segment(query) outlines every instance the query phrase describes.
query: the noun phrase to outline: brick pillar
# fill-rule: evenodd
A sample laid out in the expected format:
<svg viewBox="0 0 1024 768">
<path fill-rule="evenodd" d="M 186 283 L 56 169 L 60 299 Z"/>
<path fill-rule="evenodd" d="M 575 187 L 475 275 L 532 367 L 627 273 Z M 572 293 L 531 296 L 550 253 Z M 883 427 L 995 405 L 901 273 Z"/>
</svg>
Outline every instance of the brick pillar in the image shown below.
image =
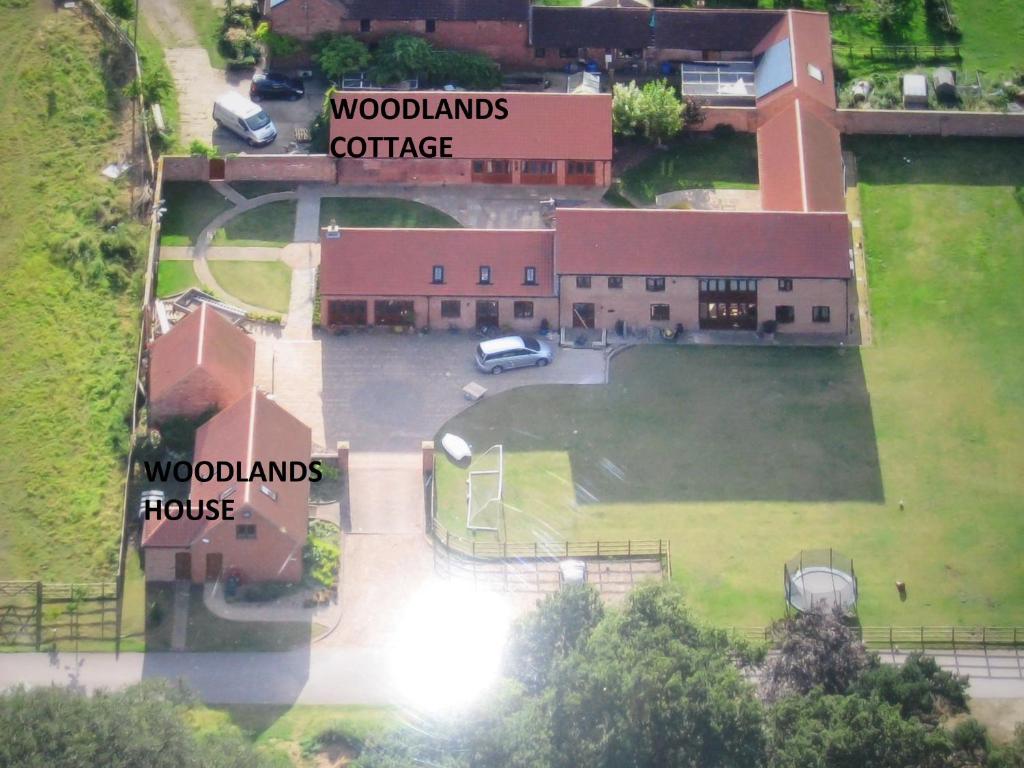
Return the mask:
<svg viewBox="0 0 1024 768">
<path fill-rule="evenodd" d="M 421 441 L 422 463 L 422 469 L 424 473 L 428 473 L 433 472 L 434 445 L 434 441 Z"/>
<path fill-rule="evenodd" d="M 347 475 L 348 473 L 349 458 L 350 446 L 348 441 L 339 441 L 337 444 L 338 466 L 339 470 L 342 475 Z"/>
</svg>

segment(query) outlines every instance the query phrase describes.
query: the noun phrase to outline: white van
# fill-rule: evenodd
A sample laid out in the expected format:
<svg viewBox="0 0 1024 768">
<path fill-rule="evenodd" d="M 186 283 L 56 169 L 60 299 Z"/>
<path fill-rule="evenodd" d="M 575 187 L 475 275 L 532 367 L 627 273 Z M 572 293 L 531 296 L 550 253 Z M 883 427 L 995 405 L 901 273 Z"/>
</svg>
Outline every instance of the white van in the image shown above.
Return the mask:
<svg viewBox="0 0 1024 768">
<path fill-rule="evenodd" d="M 236 92 L 228 92 L 217 98 L 214 105 L 213 117 L 218 126 L 236 134 L 253 146 L 271 144 L 277 137 L 277 128 L 263 109 L 247 98 Z"/>
</svg>

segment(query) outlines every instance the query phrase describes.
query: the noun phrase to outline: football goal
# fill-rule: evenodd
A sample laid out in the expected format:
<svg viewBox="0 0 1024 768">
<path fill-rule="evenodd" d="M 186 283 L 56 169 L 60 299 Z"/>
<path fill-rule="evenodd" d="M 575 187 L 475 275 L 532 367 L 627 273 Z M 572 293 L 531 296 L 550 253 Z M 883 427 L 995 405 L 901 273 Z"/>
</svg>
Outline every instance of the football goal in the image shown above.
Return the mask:
<svg viewBox="0 0 1024 768">
<path fill-rule="evenodd" d="M 498 443 L 473 459 L 467 479 L 467 529 L 473 531 L 498 531 L 501 523 L 503 511 L 503 447 Z"/>
</svg>

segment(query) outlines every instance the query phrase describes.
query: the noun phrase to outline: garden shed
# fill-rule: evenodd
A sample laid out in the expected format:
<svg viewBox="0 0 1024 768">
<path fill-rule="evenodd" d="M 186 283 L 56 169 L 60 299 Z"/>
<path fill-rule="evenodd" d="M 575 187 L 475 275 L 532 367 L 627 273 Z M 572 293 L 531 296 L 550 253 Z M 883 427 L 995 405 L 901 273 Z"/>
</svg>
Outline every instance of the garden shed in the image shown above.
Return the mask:
<svg viewBox="0 0 1024 768">
<path fill-rule="evenodd" d="M 948 102 L 952 102 L 957 100 L 957 94 L 955 73 L 950 69 L 946 67 L 938 67 L 933 74 L 933 86 L 936 97 L 941 101 Z"/>
<path fill-rule="evenodd" d="M 904 74 L 902 83 L 903 93 L 903 104 L 905 108 L 917 108 L 915 109 L 927 108 L 928 102 L 927 80 L 924 74 Z"/>
</svg>

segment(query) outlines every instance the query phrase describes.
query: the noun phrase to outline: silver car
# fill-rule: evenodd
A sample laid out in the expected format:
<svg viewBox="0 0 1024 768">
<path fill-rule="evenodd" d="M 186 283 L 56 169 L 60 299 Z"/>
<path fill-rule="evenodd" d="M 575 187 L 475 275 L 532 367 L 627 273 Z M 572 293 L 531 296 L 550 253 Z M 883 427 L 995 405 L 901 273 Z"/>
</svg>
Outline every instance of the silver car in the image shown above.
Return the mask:
<svg viewBox="0 0 1024 768">
<path fill-rule="evenodd" d="M 509 336 L 481 342 L 477 347 L 475 359 L 477 367 L 484 372 L 495 374 L 514 368 L 533 366 L 543 367 L 549 364 L 554 356 L 550 345 L 531 337 Z"/>
</svg>

